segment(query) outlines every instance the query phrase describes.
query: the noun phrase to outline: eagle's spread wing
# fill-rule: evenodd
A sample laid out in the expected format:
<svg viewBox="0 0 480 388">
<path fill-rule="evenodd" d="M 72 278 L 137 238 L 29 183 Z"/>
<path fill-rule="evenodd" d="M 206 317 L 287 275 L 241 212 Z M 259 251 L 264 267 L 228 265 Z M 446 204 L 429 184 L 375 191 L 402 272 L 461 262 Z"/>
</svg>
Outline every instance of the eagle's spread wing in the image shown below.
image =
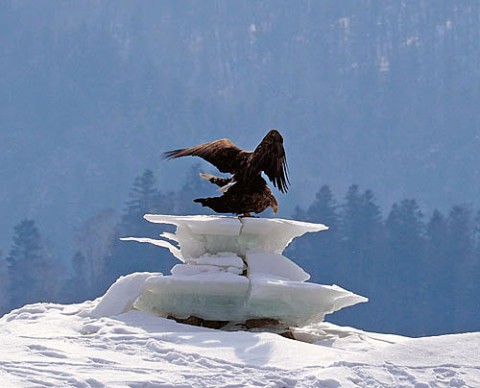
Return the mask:
<svg viewBox="0 0 480 388">
<path fill-rule="evenodd" d="M 164 157 L 168 159 L 176 158 L 186 156 L 197 156 L 202 158 L 216 167 L 220 172 L 227 173 L 234 173 L 239 170 L 241 159 L 242 150 L 236 146 L 233 142 L 228 139 L 222 139 L 210 142 L 189 148 L 170 151 L 163 153 Z"/>
<path fill-rule="evenodd" d="M 250 158 L 249 168 L 251 173 L 258 171 L 264 171 L 272 183 L 283 193 L 287 192 L 289 183 L 288 173 L 288 169 L 285 152 L 283 145 L 283 139 L 279 132 L 275 130 L 271 130 L 264 138 L 256 148 Z"/>
</svg>

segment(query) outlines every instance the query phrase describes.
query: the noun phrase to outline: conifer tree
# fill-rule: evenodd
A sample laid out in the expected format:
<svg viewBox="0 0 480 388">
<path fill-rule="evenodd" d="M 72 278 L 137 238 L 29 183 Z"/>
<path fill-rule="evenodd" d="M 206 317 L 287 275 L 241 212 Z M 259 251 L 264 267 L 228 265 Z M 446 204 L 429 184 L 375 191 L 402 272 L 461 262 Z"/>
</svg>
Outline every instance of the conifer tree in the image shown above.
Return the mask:
<svg viewBox="0 0 480 388">
<path fill-rule="evenodd" d="M 408 330 L 419 328 L 422 302 L 422 294 L 420 280 L 423 275 L 419 272 L 425 268 L 421 265 L 425 250 L 425 228 L 423 222 L 423 215 L 415 199 L 404 199 L 398 204 L 394 204 L 386 222 L 386 227 L 388 234 L 388 244 L 389 252 L 388 269 L 385 274 L 388 286 L 384 291 L 390 301 L 385 312 L 392 317 L 403 317 L 389 323 L 389 330 L 395 330 L 400 333 L 407 334 L 414 334 Z"/>
<path fill-rule="evenodd" d="M 7 312 L 7 286 L 6 288 L 7 277 L 5 261 L 5 259 L 1 250 L 0 252 L 0 317 L 5 313 Z"/>
<path fill-rule="evenodd" d="M 383 279 L 379 272 L 383 269 L 384 257 L 384 226 L 380 209 L 376 202 L 375 196 L 371 190 L 366 190 L 361 194 L 358 185 L 351 185 L 345 195 L 340 214 L 340 237 L 342 248 L 338 260 L 344 263 L 343 276 L 331 282 L 340 281 L 344 284 L 348 284 L 349 289 L 370 298 L 369 309 L 357 312 L 353 310 L 344 312 L 333 317 L 334 322 L 345 324 L 345 319 L 353 319 L 360 324 L 369 327 L 379 327 L 378 316 L 375 312 L 381 311 L 385 302 L 383 298 L 375 298 L 374 295 L 382 286 Z"/>
<path fill-rule="evenodd" d="M 8 287 L 7 285 L 9 299 L 8 308 L 20 307 L 28 303 L 36 302 L 44 300 L 45 296 L 43 293 L 46 279 L 41 277 L 45 272 L 43 266 L 48 265 L 45 249 L 40 233 L 34 221 L 30 219 L 25 219 L 15 226 L 12 246 L 9 254 L 7 258 L 8 266 Z"/>
<path fill-rule="evenodd" d="M 72 263 L 73 275 L 67 280 L 62 293 L 63 301 L 69 303 L 81 302 L 94 297 L 98 295 L 97 294 L 92 292 L 89 280 L 89 274 L 90 272 L 88 262 L 84 255 L 81 252 L 77 251 L 72 259 Z"/>
<path fill-rule="evenodd" d="M 414 199 L 405 199 L 398 204 L 394 204 L 386 222 L 387 229 L 389 233 L 389 245 L 391 252 L 396 258 L 405 258 L 399 262 L 397 269 L 406 271 L 411 275 L 411 269 L 408 265 L 416 263 L 423 253 L 425 227 L 423 223 L 423 215 L 417 203 Z"/>
<path fill-rule="evenodd" d="M 359 275 L 364 278 L 364 282 L 367 286 L 366 290 L 368 291 L 368 286 L 372 284 L 371 275 L 379 276 L 378 270 L 382 267 L 379 262 L 383 261 L 384 245 L 384 227 L 380 208 L 376 202 L 376 198 L 371 190 L 366 190 L 360 197 L 361 208 L 360 219 L 361 225 L 358 231 L 360 238 L 358 249 L 360 258 L 359 267 Z"/>
<path fill-rule="evenodd" d="M 82 294 L 100 295 L 104 288 L 102 277 L 104 275 L 106 258 L 112 251 L 112 247 L 114 243 L 118 238 L 118 231 L 115 230 L 117 221 L 115 213 L 112 209 L 105 209 L 85 221 L 76 231 L 73 241 L 77 252 L 75 256 L 80 255 L 86 260 L 86 271 Z M 72 262 L 74 265 L 75 257 Z M 80 295 L 81 298 L 86 295 Z"/>
<path fill-rule="evenodd" d="M 145 223 L 142 216 L 148 213 L 156 213 L 159 206 L 159 194 L 156 185 L 155 177 L 152 171 L 147 169 L 143 173 L 143 174 L 135 178 L 132 188 L 129 194 L 129 199 L 126 203 L 126 207 L 122 216 L 122 226 L 126 228 L 131 232 L 136 232 L 137 229 L 144 230 Z"/>
<path fill-rule="evenodd" d="M 480 304 L 475 302 L 480 294 L 480 283 L 478 280 L 480 277 L 480 210 L 475 214 L 474 225 L 474 251 L 472 257 L 472 263 L 469 273 L 469 279 L 468 283 L 471 284 L 470 292 L 473 296 L 470 301 L 471 308 L 470 309 L 473 317 L 469 322 L 478 322 L 478 318 L 480 315 Z M 470 328 L 467 330 L 471 330 Z"/>
<path fill-rule="evenodd" d="M 359 231 L 361 227 L 360 213 L 361 203 L 359 189 L 358 185 L 351 185 L 348 190 L 345 196 L 344 203 L 342 207 L 342 225 L 341 223 L 342 231 L 342 238 L 347 254 L 355 254 L 359 243 Z"/>
<path fill-rule="evenodd" d="M 449 237 L 446 251 L 451 264 L 452 282 L 455 286 L 451 293 L 450 298 L 454 298 L 454 304 L 451 311 L 453 318 L 453 324 L 456 330 L 464 331 L 468 329 L 467 322 L 475 318 L 479 311 L 478 299 L 478 295 L 473 294 L 474 285 L 478 282 L 478 278 L 472 278 L 472 274 L 476 268 L 474 242 L 474 223 L 472 211 L 468 206 L 457 206 L 452 207 L 449 213 L 447 222 L 448 222 Z"/>
<path fill-rule="evenodd" d="M 136 236 L 158 238 L 158 226 L 148 222 L 142 217 L 147 213 L 171 213 L 173 206 L 172 196 L 164 195 L 157 189 L 155 176 L 151 170 L 145 170 L 142 175 L 135 178 L 126 206 L 119 225 L 113 237 L 113 242 L 111 252 L 106 259 L 103 274 L 102 290 L 105 289 L 120 276 L 139 271 L 167 271 L 168 262 L 174 261 L 166 252 L 148 244 L 140 244 L 133 242 L 120 241 L 120 237 L 131 236 Z"/>
<path fill-rule="evenodd" d="M 453 264 L 450 259 L 448 253 L 449 230 L 447 221 L 441 212 L 435 209 L 431 216 L 426 229 L 426 255 L 424 276 L 423 281 L 425 285 L 425 298 L 424 311 L 422 315 L 424 320 L 428 319 L 429 322 L 425 322 L 425 327 L 429 327 L 429 334 L 438 334 L 453 330 Z"/>
<path fill-rule="evenodd" d="M 192 201 L 196 198 L 217 196 L 221 194 L 217 192 L 218 187 L 201 178 L 199 175 L 202 171 L 199 163 L 194 163 L 187 172 L 185 180 L 179 191 L 175 193 L 174 197 L 175 199 L 175 213 L 180 215 L 197 214 L 212 214 L 212 211 L 208 207 L 203 207 L 199 204 Z"/>
<path fill-rule="evenodd" d="M 374 274 L 375 266 L 382 259 L 384 240 L 384 228 L 380 209 L 371 190 L 367 190 L 361 195 L 357 185 L 352 185 L 347 192 L 343 209 L 341 222 L 342 230 L 342 240 L 344 243 L 344 251 L 345 259 L 349 264 L 350 272 L 352 275 L 350 280 L 359 292 L 370 292 L 371 278 Z"/>
<path fill-rule="evenodd" d="M 447 254 L 454 258 L 463 259 L 463 261 L 467 262 L 473 253 L 474 247 L 474 232 L 472 214 L 471 210 L 465 206 L 460 206 L 453 206 L 449 213 L 448 220 L 448 225 L 449 235 L 447 249 Z"/>
<path fill-rule="evenodd" d="M 295 253 L 302 265 L 312 276 L 312 281 L 319 281 L 329 283 L 341 277 L 342 267 L 342 263 L 339 257 L 340 249 L 339 220 L 338 207 L 331 190 L 328 185 L 323 185 L 316 194 L 314 201 L 305 212 L 297 207 L 295 216 L 295 219 L 324 224 L 328 226 L 329 230 L 316 234 L 307 235 L 302 239 L 301 246 L 301 252 Z"/>
</svg>

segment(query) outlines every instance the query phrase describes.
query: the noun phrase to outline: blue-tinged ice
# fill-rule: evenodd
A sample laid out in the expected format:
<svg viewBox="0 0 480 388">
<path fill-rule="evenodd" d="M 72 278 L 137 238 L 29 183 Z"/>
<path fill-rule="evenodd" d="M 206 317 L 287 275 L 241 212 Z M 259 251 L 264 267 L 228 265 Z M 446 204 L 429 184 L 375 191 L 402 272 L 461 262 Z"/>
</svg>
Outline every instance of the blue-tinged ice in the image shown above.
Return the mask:
<svg viewBox="0 0 480 388">
<path fill-rule="evenodd" d="M 368 300 L 336 285 L 324 285 L 308 282 L 310 275 L 281 253 L 294 238 L 309 232 L 317 232 L 329 229 L 323 225 L 280 219 L 243 218 L 214 216 L 185 216 L 145 215 L 146 220 L 154 223 L 176 225 L 176 233 L 162 233 L 159 239 L 130 237 L 123 239 L 149 243 L 169 249 L 181 262 L 172 268 L 171 275 L 153 274 L 146 278 L 141 291 L 133 304 L 134 308 L 164 316 L 172 316 L 180 319 L 195 316 L 203 319 L 233 322 L 244 322 L 250 319 L 265 318 L 275 319 L 288 326 L 301 326 L 322 321 L 325 315 L 346 307 Z"/>
</svg>

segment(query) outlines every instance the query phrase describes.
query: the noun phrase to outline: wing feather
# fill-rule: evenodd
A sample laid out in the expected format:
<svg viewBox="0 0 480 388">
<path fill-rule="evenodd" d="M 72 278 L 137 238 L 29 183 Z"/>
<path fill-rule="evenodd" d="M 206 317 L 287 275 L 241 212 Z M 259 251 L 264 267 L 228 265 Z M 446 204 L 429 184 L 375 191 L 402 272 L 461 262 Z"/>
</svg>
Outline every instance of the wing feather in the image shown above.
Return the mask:
<svg viewBox="0 0 480 388">
<path fill-rule="evenodd" d="M 175 150 L 166 152 L 163 154 L 166 159 L 170 159 L 188 156 L 197 156 L 202 158 L 216 167 L 220 172 L 227 173 L 234 173 L 239 170 L 243 151 L 239 148 L 229 139 L 221 139 L 219 140 L 213 141 L 189 148 Z"/>
<path fill-rule="evenodd" d="M 283 145 L 283 139 L 279 132 L 275 130 L 271 130 L 264 138 L 254 151 L 251 156 L 249 165 L 250 173 L 254 173 L 256 171 L 264 171 L 273 185 L 279 189 L 283 193 L 287 193 L 289 183 L 288 168 L 285 151 Z"/>
</svg>

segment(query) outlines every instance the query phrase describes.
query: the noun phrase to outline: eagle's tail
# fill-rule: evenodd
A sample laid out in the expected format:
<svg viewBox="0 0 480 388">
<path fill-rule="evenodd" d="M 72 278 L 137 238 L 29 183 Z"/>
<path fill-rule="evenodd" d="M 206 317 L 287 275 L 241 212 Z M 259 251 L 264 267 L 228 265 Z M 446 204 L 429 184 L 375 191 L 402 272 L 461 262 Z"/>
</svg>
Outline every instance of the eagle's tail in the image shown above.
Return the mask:
<svg viewBox="0 0 480 388">
<path fill-rule="evenodd" d="M 224 198 L 225 197 L 211 197 L 209 198 L 198 198 L 193 200 L 193 202 L 198 203 L 205 207 L 208 207 L 218 213 L 231 213 L 230 206 L 229 208 L 228 203 L 225 203 Z"/>
<path fill-rule="evenodd" d="M 198 199 L 194 199 L 193 202 L 198 203 L 199 203 L 204 207 L 208 207 L 212 209 L 213 210 L 215 210 L 212 206 L 216 207 L 213 200 L 215 198 L 196 198 Z"/>
<path fill-rule="evenodd" d="M 209 198 L 196 198 L 198 199 L 194 199 L 193 202 L 202 204 L 202 206 L 206 206 L 205 204 L 208 199 Z"/>
</svg>

